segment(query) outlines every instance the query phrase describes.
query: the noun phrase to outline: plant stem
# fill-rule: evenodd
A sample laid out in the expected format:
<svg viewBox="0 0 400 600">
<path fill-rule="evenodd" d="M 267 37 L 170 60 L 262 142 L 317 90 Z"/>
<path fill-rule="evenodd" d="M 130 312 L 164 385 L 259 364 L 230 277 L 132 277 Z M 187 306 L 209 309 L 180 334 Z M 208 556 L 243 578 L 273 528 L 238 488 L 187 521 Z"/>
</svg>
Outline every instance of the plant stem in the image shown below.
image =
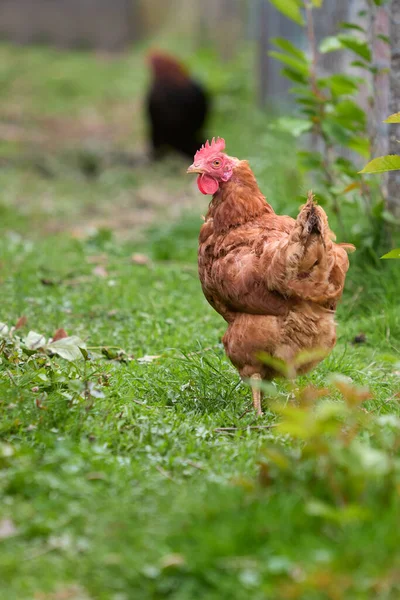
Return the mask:
<svg viewBox="0 0 400 600">
<path fill-rule="evenodd" d="M 377 108 L 378 104 L 376 100 L 375 95 L 379 94 L 379 74 L 376 68 L 375 44 L 376 36 L 376 14 L 377 8 L 373 0 L 368 0 L 368 4 L 369 8 L 368 13 L 368 25 L 367 40 L 372 56 L 372 68 L 371 72 L 372 82 L 372 92 L 368 98 L 368 103 L 370 111 L 370 116 L 368 126 L 368 130 L 370 145 L 370 160 L 377 154 L 378 138 L 378 121 Z"/>
<path fill-rule="evenodd" d="M 322 164 L 326 179 L 329 185 L 334 185 L 334 178 L 330 168 L 331 163 L 330 154 L 332 147 L 327 141 L 321 126 L 325 116 L 323 103 L 319 101 L 322 95 L 319 89 L 317 77 L 318 60 L 318 56 L 315 33 L 312 5 L 310 0 L 304 0 L 304 5 L 306 17 L 307 35 L 311 57 L 310 73 L 309 78 L 312 91 L 318 103 L 319 109 L 318 119 L 313 128 L 316 140 L 321 139 L 323 146 L 323 159 Z M 335 213 L 337 217 L 341 235 L 345 236 L 345 229 L 341 214 L 340 207 L 336 196 L 331 193 Z M 316 146 L 318 141 L 314 142 Z"/>
<path fill-rule="evenodd" d="M 307 36 L 311 53 L 310 81 L 313 93 L 318 97 L 319 95 L 319 91 L 317 81 L 317 74 L 318 56 L 317 52 L 315 34 L 312 7 L 310 0 L 305 0 L 304 5 L 306 14 L 307 32 Z"/>
</svg>

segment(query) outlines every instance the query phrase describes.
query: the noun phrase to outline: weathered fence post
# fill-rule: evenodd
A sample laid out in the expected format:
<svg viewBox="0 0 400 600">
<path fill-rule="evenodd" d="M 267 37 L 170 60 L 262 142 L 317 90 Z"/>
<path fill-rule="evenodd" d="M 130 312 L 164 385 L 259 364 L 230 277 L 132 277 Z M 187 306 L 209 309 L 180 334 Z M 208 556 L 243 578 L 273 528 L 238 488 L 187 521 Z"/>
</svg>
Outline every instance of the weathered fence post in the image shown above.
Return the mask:
<svg viewBox="0 0 400 600">
<path fill-rule="evenodd" d="M 389 105 L 390 113 L 392 114 L 400 111 L 400 0 L 392 0 L 390 16 L 391 67 L 390 74 L 390 98 Z M 392 171 L 389 173 L 388 186 L 388 208 L 395 216 L 400 217 L 400 171 Z M 389 134 L 389 154 L 399 154 L 400 124 L 394 124 L 389 126 L 388 130 Z"/>
<path fill-rule="evenodd" d="M 256 72 L 258 76 L 258 100 L 261 107 L 265 106 L 267 100 L 268 88 L 268 69 L 269 65 L 268 54 L 268 49 L 269 45 L 268 40 L 268 28 L 267 24 L 268 16 L 268 0 L 258 0 L 257 12 L 258 20 L 256 26 L 258 30 L 258 47 Z"/>
</svg>

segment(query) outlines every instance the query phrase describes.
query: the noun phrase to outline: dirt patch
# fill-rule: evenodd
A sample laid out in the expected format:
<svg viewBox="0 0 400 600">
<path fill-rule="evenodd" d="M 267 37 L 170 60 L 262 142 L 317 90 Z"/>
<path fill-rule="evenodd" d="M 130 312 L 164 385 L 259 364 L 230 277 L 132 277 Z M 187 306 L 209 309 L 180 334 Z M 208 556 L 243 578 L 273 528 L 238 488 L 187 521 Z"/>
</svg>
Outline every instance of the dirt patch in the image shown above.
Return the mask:
<svg viewBox="0 0 400 600">
<path fill-rule="evenodd" d="M 142 120 L 138 118 L 143 110 L 141 101 L 135 100 L 134 101 L 102 106 L 101 111 L 95 107 L 83 109 L 77 116 L 66 116 L 38 117 L 16 111 L 3 113 L 0 118 L 0 137 L 5 141 L 16 142 L 22 145 L 36 146 L 38 152 L 45 150 L 59 150 L 69 146 L 97 141 L 103 145 L 119 146 L 140 136 L 144 128 Z"/>
<path fill-rule="evenodd" d="M 50 234 L 68 231 L 74 236 L 83 237 L 101 228 L 112 229 L 122 239 L 136 238 L 153 223 L 160 219 L 165 222 L 177 220 L 183 212 L 194 209 L 204 213 L 204 205 L 193 180 L 185 174 L 188 161 L 179 157 L 168 158 L 166 162 L 153 164 L 149 161 L 143 129 L 145 124 L 139 117 L 141 109 L 140 102 L 135 101 L 84 111 L 77 117 L 30 118 L 16 113 L 0 120 L 0 135 L 6 143 L 1 165 L 15 168 L 12 178 L 28 178 L 34 184 L 16 194 L 13 204 L 25 215 L 35 214 L 35 231 Z M 68 197 L 64 198 L 64 187 Z"/>
<path fill-rule="evenodd" d="M 185 212 L 199 210 L 199 228 L 201 223 L 201 214 L 205 209 L 204 202 L 199 197 L 197 189 L 185 181 L 179 194 L 163 189 L 163 183 L 160 182 L 143 186 L 131 194 L 122 194 L 115 202 L 101 206 L 90 206 L 79 216 L 79 221 L 66 226 L 65 222 L 55 218 L 46 225 L 46 232 L 52 234 L 65 231 L 78 238 L 84 238 L 100 229 L 111 229 L 121 240 L 140 239 L 148 227 L 154 223 L 160 222 L 165 223 L 178 220 Z"/>
</svg>

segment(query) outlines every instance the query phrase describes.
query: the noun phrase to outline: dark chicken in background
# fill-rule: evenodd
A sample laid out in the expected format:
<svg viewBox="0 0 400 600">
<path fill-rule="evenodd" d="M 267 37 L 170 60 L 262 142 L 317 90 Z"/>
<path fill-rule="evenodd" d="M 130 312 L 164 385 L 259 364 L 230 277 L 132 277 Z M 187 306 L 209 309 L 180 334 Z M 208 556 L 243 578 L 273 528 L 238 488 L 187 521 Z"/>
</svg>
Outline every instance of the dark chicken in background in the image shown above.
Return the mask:
<svg viewBox="0 0 400 600">
<path fill-rule="evenodd" d="M 185 67 L 173 57 L 160 52 L 153 52 L 149 55 L 148 60 L 152 73 L 152 82 L 146 100 L 146 104 L 152 153 L 154 159 L 160 158 L 168 148 L 192 158 L 204 140 L 203 127 L 210 108 L 210 101 L 207 93 L 203 86 L 191 77 Z"/>
</svg>

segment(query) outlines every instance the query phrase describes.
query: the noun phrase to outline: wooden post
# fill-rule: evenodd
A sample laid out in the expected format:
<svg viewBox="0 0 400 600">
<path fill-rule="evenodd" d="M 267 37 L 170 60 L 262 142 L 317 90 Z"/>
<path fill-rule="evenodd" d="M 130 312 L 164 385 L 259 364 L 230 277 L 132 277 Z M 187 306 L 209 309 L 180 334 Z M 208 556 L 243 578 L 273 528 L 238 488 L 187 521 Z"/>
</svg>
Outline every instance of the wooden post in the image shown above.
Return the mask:
<svg viewBox="0 0 400 600">
<path fill-rule="evenodd" d="M 258 20 L 258 42 L 257 65 L 256 71 L 258 84 L 258 100 L 260 107 L 265 106 L 267 98 L 268 88 L 268 70 L 269 65 L 268 56 L 268 27 L 267 23 L 268 19 L 268 0 L 253 0 L 258 2 L 257 8 Z"/>
<path fill-rule="evenodd" d="M 390 16 L 391 65 L 390 78 L 390 99 L 389 103 L 390 115 L 400 111 L 400 0 L 392 0 Z M 388 196 L 387 200 L 388 208 L 393 215 L 400 218 L 400 171 L 390 171 L 388 181 Z M 393 124 L 388 127 L 389 137 L 389 154 L 399 154 L 400 148 L 398 141 L 400 138 L 400 124 Z"/>
</svg>

